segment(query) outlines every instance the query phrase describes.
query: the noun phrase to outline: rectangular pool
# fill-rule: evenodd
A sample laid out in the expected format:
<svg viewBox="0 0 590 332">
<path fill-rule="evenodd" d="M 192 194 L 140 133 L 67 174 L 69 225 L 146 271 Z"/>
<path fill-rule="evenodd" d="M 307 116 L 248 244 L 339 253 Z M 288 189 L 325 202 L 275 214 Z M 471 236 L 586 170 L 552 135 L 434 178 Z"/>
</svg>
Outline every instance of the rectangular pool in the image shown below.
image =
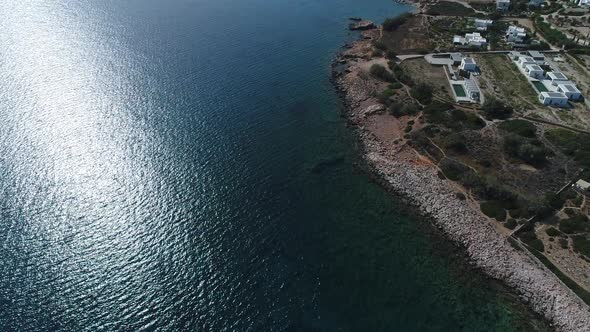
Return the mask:
<svg viewBox="0 0 590 332">
<path fill-rule="evenodd" d="M 466 97 L 466 93 L 462 85 L 458 84 L 453 84 L 453 89 L 455 93 L 458 97 Z"/>
</svg>

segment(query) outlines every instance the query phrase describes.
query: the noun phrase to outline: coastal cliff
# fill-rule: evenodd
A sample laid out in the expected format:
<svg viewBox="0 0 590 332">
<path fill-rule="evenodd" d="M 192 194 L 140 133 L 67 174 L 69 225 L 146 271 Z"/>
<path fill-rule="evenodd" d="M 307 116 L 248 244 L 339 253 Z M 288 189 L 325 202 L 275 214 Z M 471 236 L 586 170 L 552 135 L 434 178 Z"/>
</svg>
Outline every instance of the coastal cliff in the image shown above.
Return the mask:
<svg viewBox="0 0 590 332">
<path fill-rule="evenodd" d="M 334 81 L 346 104 L 346 117 L 355 130 L 362 144 L 364 156 L 370 167 L 388 188 L 401 195 L 418 208 L 421 213 L 428 217 L 453 241 L 464 248 L 473 263 L 491 277 L 500 280 L 513 289 L 532 309 L 546 318 L 559 331 L 590 331 L 590 308 L 543 265 L 523 251 L 518 250 L 508 242 L 507 237 L 499 233 L 472 200 L 457 198 L 462 189 L 452 182 L 439 178 L 437 167 L 401 139 L 406 120 L 389 117 L 383 114 L 383 107 L 374 96 L 383 89 L 383 83 L 371 77 L 368 73 L 371 65 L 383 60 L 371 58 L 371 37 L 377 35 L 377 30 L 365 32 L 364 38 L 348 46 L 335 62 Z"/>
</svg>

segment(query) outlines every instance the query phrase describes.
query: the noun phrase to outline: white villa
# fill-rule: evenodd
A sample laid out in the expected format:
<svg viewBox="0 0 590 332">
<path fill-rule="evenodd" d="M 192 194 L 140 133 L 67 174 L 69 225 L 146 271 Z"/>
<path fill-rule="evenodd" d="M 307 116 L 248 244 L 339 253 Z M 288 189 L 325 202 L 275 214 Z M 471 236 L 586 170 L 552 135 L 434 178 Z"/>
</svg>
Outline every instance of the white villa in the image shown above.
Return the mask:
<svg viewBox="0 0 590 332">
<path fill-rule="evenodd" d="M 475 19 L 474 23 L 477 30 L 480 31 L 486 31 L 488 27 L 492 25 L 493 23 L 493 21 L 491 20 L 477 19 Z"/>
<path fill-rule="evenodd" d="M 535 64 L 528 64 L 524 69 L 529 76 L 534 78 L 539 79 L 544 77 L 544 72 L 542 68 L 539 65 Z"/>
<path fill-rule="evenodd" d="M 487 41 L 486 38 L 482 37 L 480 33 L 478 32 L 472 32 L 474 33 L 469 33 L 465 34 L 465 37 L 460 37 L 462 36 L 455 35 L 453 39 L 453 43 L 465 46 L 470 46 L 481 47 L 487 45 Z"/>
<path fill-rule="evenodd" d="M 545 105 L 550 106 L 554 106 L 563 107 L 568 105 L 568 97 L 562 93 L 558 92 L 541 92 L 539 95 L 539 101 Z"/>
<path fill-rule="evenodd" d="M 567 77 L 562 73 L 558 72 L 549 72 L 547 75 L 550 80 L 551 80 L 551 84 L 554 86 L 557 86 L 558 84 L 562 84 L 569 81 Z"/>
<path fill-rule="evenodd" d="M 578 5 L 582 7 L 590 7 L 590 0 L 579 0 Z"/>
<path fill-rule="evenodd" d="M 535 7 L 539 7 L 546 2 L 544 1 L 546 0 L 530 0 L 528 4 L 530 6 Z"/>
<path fill-rule="evenodd" d="M 558 84 L 557 89 L 560 92 L 567 96 L 569 100 L 580 100 L 582 97 L 582 95 L 578 88 L 573 84 Z"/>
<path fill-rule="evenodd" d="M 509 26 L 509 27 L 506 32 L 506 40 L 509 42 L 520 43 L 524 42 L 525 37 L 526 39 L 526 34 L 525 29 L 520 27 L 514 26 Z"/>
<path fill-rule="evenodd" d="M 525 69 L 527 65 L 532 65 L 536 64 L 535 60 L 531 57 L 525 56 L 521 56 L 523 57 L 519 57 L 518 62 L 519 66 L 524 69 Z"/>
<path fill-rule="evenodd" d="M 499 11 L 507 11 L 510 7 L 510 0 L 496 0 L 496 9 Z"/>
<path fill-rule="evenodd" d="M 546 63 L 545 56 L 541 53 L 537 51 L 530 51 L 528 52 L 531 58 L 533 58 L 538 65 L 545 65 Z"/>
<path fill-rule="evenodd" d="M 459 69 L 472 72 L 477 70 L 477 65 L 474 59 L 470 57 L 465 57 L 467 58 L 463 58 L 459 67 Z"/>
</svg>

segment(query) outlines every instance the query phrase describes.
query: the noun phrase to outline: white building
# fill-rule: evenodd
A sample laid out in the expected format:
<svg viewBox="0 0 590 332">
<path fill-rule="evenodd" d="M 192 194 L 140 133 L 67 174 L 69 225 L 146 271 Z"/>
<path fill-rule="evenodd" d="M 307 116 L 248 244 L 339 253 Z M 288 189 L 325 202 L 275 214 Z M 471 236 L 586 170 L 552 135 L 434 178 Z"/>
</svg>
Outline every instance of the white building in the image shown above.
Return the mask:
<svg viewBox="0 0 590 332">
<path fill-rule="evenodd" d="M 565 84 L 563 83 L 569 81 L 567 77 L 562 73 L 558 72 L 548 72 L 547 75 L 550 80 L 551 80 L 551 84 L 554 86 L 556 86 L 559 84 Z"/>
<path fill-rule="evenodd" d="M 472 72 L 477 70 L 477 65 L 474 59 L 470 57 L 465 57 L 467 58 L 463 58 L 459 67 L 459 69 Z"/>
<path fill-rule="evenodd" d="M 467 79 L 465 80 L 464 81 L 464 85 L 466 93 L 469 98 L 474 101 L 478 101 L 480 100 L 480 96 L 481 94 L 479 88 L 473 79 Z"/>
<path fill-rule="evenodd" d="M 564 107 L 568 105 L 568 97 L 562 93 L 558 92 L 541 92 L 539 95 L 539 101 L 545 105 L 550 106 Z"/>
<path fill-rule="evenodd" d="M 496 9 L 499 11 L 507 11 L 510 7 L 510 0 L 496 0 Z"/>
<path fill-rule="evenodd" d="M 475 28 L 480 31 L 486 31 L 488 27 L 492 25 L 494 21 L 490 20 L 478 19 L 475 19 L 474 24 L 475 24 Z"/>
<path fill-rule="evenodd" d="M 580 100 L 582 97 L 582 95 L 578 88 L 573 84 L 558 84 L 558 86 L 557 91 L 562 93 L 567 96 L 569 100 Z"/>
<path fill-rule="evenodd" d="M 466 46 L 481 47 L 487 45 L 487 41 L 486 38 L 482 37 L 480 33 L 476 32 L 472 32 L 474 33 L 469 33 L 465 34 L 465 37 L 458 36 L 454 36 L 453 41 L 454 45 L 455 44 Z"/>
<path fill-rule="evenodd" d="M 578 189 L 585 192 L 589 190 L 590 188 L 590 183 L 584 180 L 580 179 L 573 185 Z"/>
<path fill-rule="evenodd" d="M 546 64 L 545 57 L 543 54 L 537 51 L 530 51 L 528 52 L 531 58 L 533 58 L 538 65 L 544 65 Z"/>
<path fill-rule="evenodd" d="M 538 79 L 539 79 L 543 78 L 544 74 L 544 72 L 543 70 L 539 65 L 535 64 L 527 64 L 525 68 L 526 73 L 531 77 Z"/>
<path fill-rule="evenodd" d="M 579 0 L 578 5 L 582 7 L 590 7 L 590 0 Z"/>
<path fill-rule="evenodd" d="M 528 4 L 529 6 L 534 7 L 539 7 L 546 2 L 544 1 L 546 0 L 530 0 Z"/>
<path fill-rule="evenodd" d="M 526 69 L 526 66 L 536 64 L 535 60 L 531 57 L 525 56 L 521 56 L 523 57 L 519 57 L 518 62 L 519 66 L 524 69 Z"/>
<path fill-rule="evenodd" d="M 522 43 L 526 37 L 526 33 L 525 29 L 520 27 L 514 26 L 509 26 L 509 27 L 506 32 L 506 40 L 509 42 L 518 43 Z"/>
</svg>

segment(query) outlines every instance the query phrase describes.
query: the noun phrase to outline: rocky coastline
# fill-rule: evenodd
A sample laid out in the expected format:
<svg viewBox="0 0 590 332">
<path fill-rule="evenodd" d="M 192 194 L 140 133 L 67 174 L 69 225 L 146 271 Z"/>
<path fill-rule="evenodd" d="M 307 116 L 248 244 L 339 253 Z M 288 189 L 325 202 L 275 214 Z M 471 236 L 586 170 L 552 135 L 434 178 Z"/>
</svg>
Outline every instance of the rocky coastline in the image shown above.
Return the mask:
<svg viewBox="0 0 590 332">
<path fill-rule="evenodd" d="M 350 125 L 354 128 L 363 150 L 363 156 L 373 172 L 389 189 L 402 196 L 418 208 L 422 215 L 430 218 L 448 237 L 465 250 L 471 262 L 492 278 L 500 280 L 515 291 L 533 310 L 547 319 L 557 331 L 590 331 L 590 308 L 543 265 L 524 252 L 518 250 L 490 224 L 489 220 L 472 201 L 459 199 L 456 194 L 462 190 L 453 183 L 437 176 L 437 167 L 406 144 L 393 144 L 383 139 L 383 135 L 376 131 L 371 118 L 382 112 L 383 108 L 374 96 L 382 88 L 382 83 L 368 75 L 368 67 L 380 60 L 371 58 L 371 38 L 378 34 L 377 30 L 363 32 L 363 38 L 347 46 L 334 62 L 334 72 L 333 81 L 346 105 L 345 115 Z"/>
</svg>

